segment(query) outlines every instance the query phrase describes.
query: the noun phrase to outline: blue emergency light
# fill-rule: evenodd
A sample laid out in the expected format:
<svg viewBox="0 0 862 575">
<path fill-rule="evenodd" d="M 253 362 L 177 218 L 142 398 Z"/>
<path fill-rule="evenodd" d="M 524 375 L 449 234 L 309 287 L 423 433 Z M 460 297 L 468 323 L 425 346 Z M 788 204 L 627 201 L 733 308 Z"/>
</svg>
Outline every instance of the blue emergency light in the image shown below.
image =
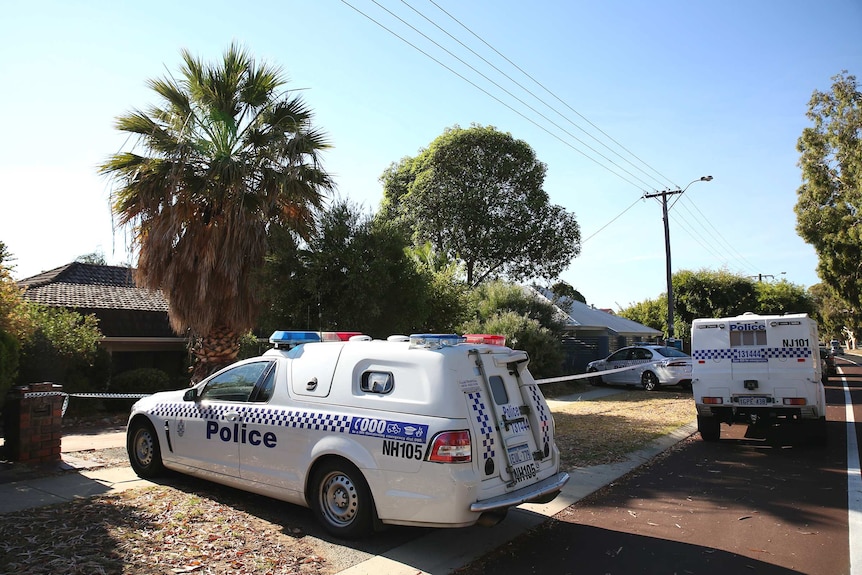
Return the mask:
<svg viewBox="0 0 862 575">
<path fill-rule="evenodd" d="M 304 343 L 321 342 L 321 337 L 317 332 L 301 331 L 275 331 L 268 340 L 274 345 L 276 349 L 287 348 L 291 348 Z"/>
</svg>

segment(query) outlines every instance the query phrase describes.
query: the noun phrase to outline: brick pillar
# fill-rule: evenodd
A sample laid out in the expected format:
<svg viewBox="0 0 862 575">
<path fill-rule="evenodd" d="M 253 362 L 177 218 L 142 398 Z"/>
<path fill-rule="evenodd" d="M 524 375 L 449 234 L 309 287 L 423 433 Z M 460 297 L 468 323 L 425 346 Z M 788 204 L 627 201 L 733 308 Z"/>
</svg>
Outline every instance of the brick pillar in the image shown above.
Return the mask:
<svg viewBox="0 0 862 575">
<path fill-rule="evenodd" d="M 9 459 L 26 463 L 42 463 L 59 461 L 61 457 L 62 417 L 62 408 L 64 401 L 61 385 L 49 383 L 39 383 L 15 387 L 8 392 L 4 412 L 4 430 L 6 451 Z"/>
</svg>

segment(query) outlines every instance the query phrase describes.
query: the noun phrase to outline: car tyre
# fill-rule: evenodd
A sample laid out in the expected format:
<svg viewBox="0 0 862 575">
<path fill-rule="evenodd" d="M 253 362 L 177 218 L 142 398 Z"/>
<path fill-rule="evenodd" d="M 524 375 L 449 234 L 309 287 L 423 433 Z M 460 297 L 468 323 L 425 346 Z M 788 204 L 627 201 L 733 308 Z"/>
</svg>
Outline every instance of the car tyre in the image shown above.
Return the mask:
<svg viewBox="0 0 862 575">
<path fill-rule="evenodd" d="M 721 425 L 720 421 L 715 416 L 702 416 L 698 415 L 697 420 L 698 430 L 703 441 L 708 442 L 714 442 L 719 441 L 720 437 Z"/>
<path fill-rule="evenodd" d="M 371 534 L 374 527 L 376 512 L 370 490 L 360 471 L 353 465 L 343 460 L 331 460 L 324 463 L 316 470 L 312 484 L 314 490 L 311 499 L 311 505 L 315 515 L 326 531 L 339 538 L 357 538 Z"/>
<path fill-rule="evenodd" d="M 641 385 L 645 391 L 654 391 L 658 387 L 659 383 L 658 377 L 654 373 L 650 371 L 645 371 L 641 377 Z"/>
<path fill-rule="evenodd" d="M 131 467 L 140 478 L 151 478 L 162 474 L 164 470 L 158 437 L 152 424 L 147 419 L 138 419 L 133 421 L 127 433 L 127 451 Z"/>
<path fill-rule="evenodd" d="M 589 383 L 594 386 L 602 386 L 603 382 L 601 376 L 597 376 L 589 377 Z M 597 373 L 598 370 L 595 368 L 590 368 L 588 373 Z"/>
</svg>

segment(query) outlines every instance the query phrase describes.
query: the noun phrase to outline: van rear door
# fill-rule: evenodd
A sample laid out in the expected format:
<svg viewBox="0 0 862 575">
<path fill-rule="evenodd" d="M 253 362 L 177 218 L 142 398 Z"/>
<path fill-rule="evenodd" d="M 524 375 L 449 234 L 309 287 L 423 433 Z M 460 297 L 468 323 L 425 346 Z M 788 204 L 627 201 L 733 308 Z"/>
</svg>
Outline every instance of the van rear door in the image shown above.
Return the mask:
<svg viewBox="0 0 862 575">
<path fill-rule="evenodd" d="M 483 480 L 499 478 L 506 482 L 507 489 L 515 489 L 536 482 L 543 469 L 554 465 L 552 454 L 553 428 L 552 416 L 538 389 L 537 385 L 526 369 L 528 358 L 526 352 L 500 348 L 495 351 L 483 347 L 471 351 L 487 394 L 472 394 L 473 410 L 487 410 L 487 420 L 481 425 L 479 454 Z M 494 449 L 494 443 L 500 444 L 500 449 Z"/>
</svg>

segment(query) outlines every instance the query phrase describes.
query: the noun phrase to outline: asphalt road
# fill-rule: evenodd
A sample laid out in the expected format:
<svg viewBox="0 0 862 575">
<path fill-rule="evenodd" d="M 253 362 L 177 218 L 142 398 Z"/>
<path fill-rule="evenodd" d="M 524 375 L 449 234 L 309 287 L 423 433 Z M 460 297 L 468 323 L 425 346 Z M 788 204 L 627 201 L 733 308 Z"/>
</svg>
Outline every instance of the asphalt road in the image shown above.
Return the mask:
<svg viewBox="0 0 862 575">
<path fill-rule="evenodd" d="M 862 565 L 858 562 L 862 533 L 850 543 L 849 523 L 858 526 L 860 509 L 848 515 L 848 473 L 848 450 L 845 397 L 852 397 L 854 420 L 862 423 L 862 368 L 838 360 L 845 378 L 833 377 L 827 386 L 828 446 L 818 446 L 794 431 L 772 429 L 766 436 L 753 437 L 744 425 L 722 426 L 722 440 L 717 443 L 705 443 L 695 434 L 647 465 L 558 514 L 554 520 L 462 570 L 458 574 L 496 573 L 591 574 L 769 574 L 862 575 Z M 862 445 L 861 424 L 855 426 L 857 448 Z M 851 572 L 851 553 L 855 553 Z"/>
</svg>

